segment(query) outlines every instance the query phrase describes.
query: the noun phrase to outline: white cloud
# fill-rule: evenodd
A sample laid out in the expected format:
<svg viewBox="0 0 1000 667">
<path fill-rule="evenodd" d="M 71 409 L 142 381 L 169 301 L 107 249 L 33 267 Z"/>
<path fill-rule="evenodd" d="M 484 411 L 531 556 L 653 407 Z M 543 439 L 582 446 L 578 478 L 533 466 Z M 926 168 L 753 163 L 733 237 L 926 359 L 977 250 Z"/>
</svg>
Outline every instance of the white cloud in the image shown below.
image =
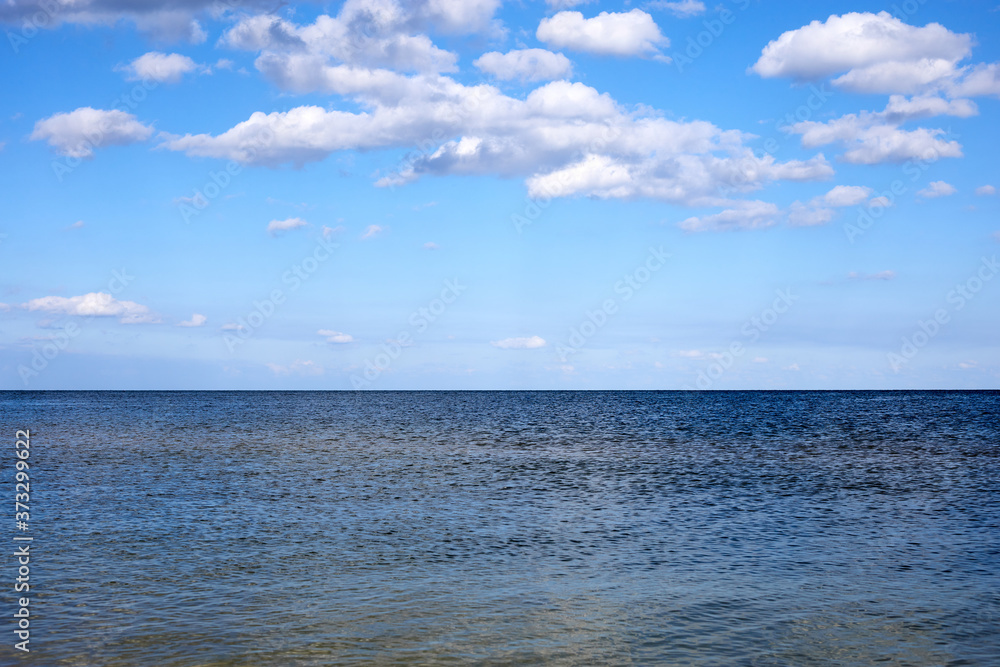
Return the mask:
<svg viewBox="0 0 1000 667">
<path fill-rule="evenodd" d="M 986 196 L 995 195 L 996 191 L 995 187 L 991 185 L 983 185 L 975 189 L 975 194 L 981 196 Z"/>
<path fill-rule="evenodd" d="M 572 63 L 566 56 L 543 49 L 534 48 L 509 51 L 505 54 L 497 52 L 488 52 L 473 62 L 478 69 L 491 74 L 501 80 L 519 79 L 523 81 L 542 81 L 567 78 L 572 74 Z"/>
<path fill-rule="evenodd" d="M 542 338 L 536 335 L 529 337 L 513 337 L 491 342 L 491 345 L 501 349 L 536 349 L 546 346 L 546 341 Z"/>
<path fill-rule="evenodd" d="M 85 226 L 85 222 L 83 220 L 79 220 L 68 226 L 68 229 L 79 229 L 84 227 Z"/>
<path fill-rule="evenodd" d="M 662 0 L 655 0 L 647 4 L 649 7 L 668 10 L 676 16 L 682 18 L 686 18 L 704 13 L 706 10 L 705 4 L 699 0 L 682 0 L 673 2 Z"/>
<path fill-rule="evenodd" d="M 158 82 L 175 83 L 181 80 L 184 74 L 198 69 L 198 65 L 189 57 L 176 53 L 166 54 L 159 52 L 149 52 L 133 60 L 129 65 L 119 68 L 127 73 L 126 78 L 131 81 L 140 80 L 150 80 Z"/>
<path fill-rule="evenodd" d="M 202 326 L 207 322 L 207 318 L 205 315 L 194 313 L 190 320 L 180 322 L 177 326 L 184 327 L 198 327 Z"/>
<path fill-rule="evenodd" d="M 943 181 L 934 181 L 929 183 L 928 187 L 918 191 L 917 194 L 922 197 L 927 198 L 935 198 L 952 195 L 957 191 L 955 187 Z"/>
<path fill-rule="evenodd" d="M 147 140 L 152 134 L 154 128 L 141 123 L 131 114 L 118 110 L 101 110 L 88 107 L 83 107 L 67 113 L 58 113 L 36 122 L 33 132 L 30 137 L 31 140 L 45 140 L 59 153 L 70 157 L 81 158 L 91 158 L 95 149 L 113 145 L 126 145 Z"/>
<path fill-rule="evenodd" d="M 790 205 L 788 219 L 790 225 L 799 227 L 806 226 L 816 226 L 825 224 L 833 218 L 835 213 L 832 209 L 819 206 L 807 205 L 797 201 Z"/>
<path fill-rule="evenodd" d="M 604 55 L 625 56 L 659 56 L 659 47 L 669 46 L 669 40 L 663 36 L 652 17 L 642 10 L 634 9 L 626 13 L 616 13 L 602 12 L 594 18 L 585 19 L 582 13 L 573 11 L 562 11 L 550 18 L 542 19 L 535 35 L 540 41 L 562 48 Z"/>
<path fill-rule="evenodd" d="M 325 224 L 322 228 L 322 234 L 324 238 L 329 238 L 338 234 L 342 233 L 346 231 L 345 227 L 339 225 L 335 227 L 330 227 Z"/>
<path fill-rule="evenodd" d="M 105 317 L 119 317 L 122 324 L 155 323 L 160 321 L 147 307 L 134 302 L 116 300 L 111 294 L 98 292 L 74 297 L 65 297 L 51 296 L 34 299 L 23 304 L 22 307 L 30 311 L 40 311 L 68 315 Z"/>
<path fill-rule="evenodd" d="M 0 311 L 1 311 L 5 312 L 10 310 L 10 305 L 5 303 L 0 303 Z"/>
<path fill-rule="evenodd" d="M 421 146 L 418 157 L 376 180 L 378 186 L 403 185 L 426 175 L 463 174 L 494 174 L 507 177 L 526 177 L 530 196 L 564 197 L 578 195 L 611 198 L 648 197 L 677 203 L 729 207 L 721 194 L 750 193 L 778 180 L 807 181 L 828 179 L 834 172 L 822 154 L 802 161 L 777 162 L 771 155 L 756 156 L 744 143 L 751 135 L 719 128 L 707 121 L 672 121 L 648 109 L 625 110 L 609 96 L 579 82 L 556 81 L 540 86 L 521 99 L 512 97 L 489 85 L 466 86 L 440 74 L 403 75 L 389 70 L 327 64 L 325 59 L 299 53 L 272 62 L 264 54 L 257 61 L 262 71 L 296 62 L 300 65 L 273 77 L 285 90 L 329 92 L 344 95 L 362 108 L 356 112 L 307 105 L 268 114 L 257 112 L 224 133 L 165 137 L 163 146 L 195 156 L 223 158 L 256 165 L 306 164 L 339 151 Z"/>
<path fill-rule="evenodd" d="M 297 360 L 292 363 L 287 365 L 282 365 L 274 363 L 267 363 L 266 365 L 275 375 L 282 376 L 298 375 L 303 376 L 316 376 L 324 374 L 325 370 L 322 365 L 317 364 L 310 360 Z"/>
<path fill-rule="evenodd" d="M 367 240 L 375 237 L 383 232 L 384 228 L 378 225 L 372 224 L 367 227 L 361 236 L 361 240 Z"/>
<path fill-rule="evenodd" d="M 885 270 L 872 274 L 867 274 L 855 272 L 850 272 L 847 277 L 852 280 L 863 280 L 870 281 L 874 280 L 881 281 L 886 281 L 894 279 L 896 277 L 896 273 L 891 270 Z"/>
<path fill-rule="evenodd" d="M 822 197 L 823 201 L 826 205 L 834 207 L 840 207 L 853 206 L 861 203 L 871 194 L 872 189 L 865 186 L 854 186 L 838 185 L 833 188 Z"/>
<path fill-rule="evenodd" d="M 962 157 L 961 145 L 956 141 L 945 138 L 945 130 L 939 129 L 918 128 L 914 130 L 903 130 L 897 126 L 901 121 L 901 106 L 897 104 L 895 116 L 888 111 L 892 106 L 891 101 L 887 111 L 874 113 L 848 114 L 828 122 L 808 121 L 796 123 L 785 128 L 788 132 L 801 135 L 801 142 L 804 147 L 812 148 L 837 142 L 848 149 L 840 158 L 846 162 L 856 164 L 877 164 L 887 162 L 903 162 L 913 159 L 932 161 L 946 157 Z M 956 112 L 964 113 L 964 108 Z"/>
<path fill-rule="evenodd" d="M 338 344 L 344 344 L 354 342 L 355 340 L 352 335 L 338 331 L 325 329 L 317 330 L 317 334 L 326 338 L 327 342 Z"/>
<path fill-rule="evenodd" d="M 894 204 L 887 196 L 882 195 L 871 198 L 868 203 L 868 208 L 888 208 Z"/>
<path fill-rule="evenodd" d="M 271 220 L 268 224 L 266 229 L 269 234 L 276 235 L 282 232 L 297 229 L 308 225 L 308 223 L 302 219 L 297 217 L 294 217 L 283 220 Z"/>
<path fill-rule="evenodd" d="M 940 63 L 955 63 L 971 54 L 972 39 L 971 35 L 954 33 L 934 22 L 922 28 L 911 26 L 883 11 L 877 14 L 852 12 L 840 16 L 832 15 L 824 23 L 817 20 L 805 26 L 785 33 L 765 46 L 759 59 L 750 69 L 763 77 L 787 77 L 800 80 L 814 80 L 845 72 L 838 85 L 866 92 L 914 92 L 898 89 L 898 85 L 911 86 L 911 80 L 898 82 L 889 90 L 873 90 L 872 85 L 886 76 L 891 71 L 896 77 L 916 74 L 914 80 L 922 80 L 925 84 L 947 74 L 947 68 L 939 72 Z"/>
<path fill-rule="evenodd" d="M 422 248 L 429 250 L 437 250 L 441 247 L 439 245 L 433 242 L 428 242 L 423 244 Z"/>
<path fill-rule="evenodd" d="M 724 210 L 718 213 L 705 216 L 688 218 L 677 225 L 682 229 L 689 232 L 743 230 L 766 228 L 775 225 L 780 214 L 780 210 L 775 204 L 761 201 L 746 201 L 739 202 L 739 206 Z"/>
</svg>

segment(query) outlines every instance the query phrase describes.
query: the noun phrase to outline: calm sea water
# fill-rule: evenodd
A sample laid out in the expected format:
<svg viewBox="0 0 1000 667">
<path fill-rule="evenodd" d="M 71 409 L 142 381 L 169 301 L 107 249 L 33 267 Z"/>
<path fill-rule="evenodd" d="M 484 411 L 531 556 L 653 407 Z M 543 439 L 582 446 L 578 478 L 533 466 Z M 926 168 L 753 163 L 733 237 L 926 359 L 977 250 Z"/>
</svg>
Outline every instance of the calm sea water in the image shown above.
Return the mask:
<svg viewBox="0 0 1000 667">
<path fill-rule="evenodd" d="M 1000 665 L 1000 392 L 368 392 L 364 393 L 198 392 L 1 392 L 4 511 L 12 515 L 14 430 L 32 430 L 32 654 L 14 652 L 13 622 L 0 635 L 0 663 L 35 665 L 326 665 L 330 664 L 775 665 Z M 13 612 L 15 564 L 7 547 L 0 603 Z"/>
</svg>

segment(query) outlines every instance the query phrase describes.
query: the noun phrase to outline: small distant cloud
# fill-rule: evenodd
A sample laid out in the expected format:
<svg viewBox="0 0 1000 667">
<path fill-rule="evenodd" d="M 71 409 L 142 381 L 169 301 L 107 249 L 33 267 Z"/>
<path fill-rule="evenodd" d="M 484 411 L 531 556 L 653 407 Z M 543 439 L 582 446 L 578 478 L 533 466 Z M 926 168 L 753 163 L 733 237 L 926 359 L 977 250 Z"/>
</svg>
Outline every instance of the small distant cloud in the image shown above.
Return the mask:
<svg viewBox="0 0 1000 667">
<path fill-rule="evenodd" d="M 437 205 L 437 201 L 433 201 L 422 204 L 413 205 L 412 210 L 415 211 L 419 211 L 428 208 L 433 207 Z"/>
<path fill-rule="evenodd" d="M 282 376 L 298 375 L 303 376 L 315 376 L 324 374 L 325 370 L 322 366 L 310 360 L 297 360 L 288 365 L 283 365 L 272 363 L 265 364 L 275 375 Z"/>
<path fill-rule="evenodd" d="M 327 342 L 338 344 L 342 344 L 354 342 L 355 340 L 352 335 L 338 331 L 325 329 L 317 330 L 317 334 L 326 338 Z"/>
<path fill-rule="evenodd" d="M 131 301 L 121 301 L 114 298 L 111 294 L 98 292 L 72 297 L 51 296 L 34 299 L 22 304 L 22 307 L 30 311 L 38 311 L 68 315 L 100 317 L 119 317 L 122 324 L 157 323 L 161 320 L 145 306 Z"/>
<path fill-rule="evenodd" d="M 996 241 L 1000 242 L 1000 231 L 998 231 L 993 233 L 993 237 Z"/>
<path fill-rule="evenodd" d="M 696 359 L 701 358 L 705 355 L 701 350 L 681 350 L 674 353 L 677 356 L 688 358 L 692 358 Z"/>
<path fill-rule="evenodd" d="M 847 277 L 852 280 L 891 280 L 896 277 L 896 273 L 890 269 L 876 273 L 870 274 L 855 272 L 850 272 Z"/>
<path fill-rule="evenodd" d="M 769 361 L 768 358 L 759 356 L 754 358 L 752 361 L 754 363 L 766 363 Z"/>
<path fill-rule="evenodd" d="M 990 185 L 983 185 L 975 189 L 975 194 L 981 196 L 990 196 L 996 194 L 996 190 L 994 186 Z"/>
<path fill-rule="evenodd" d="M 964 369 L 970 369 L 974 368 L 978 366 L 978 362 L 971 360 L 966 360 L 968 361 L 959 362 L 958 367 Z"/>
<path fill-rule="evenodd" d="M 361 240 L 367 240 L 375 237 L 380 234 L 384 231 L 383 227 L 373 224 L 374 225 L 369 225 L 361 236 Z"/>
<path fill-rule="evenodd" d="M 918 191 L 917 194 L 925 198 L 935 198 L 952 195 L 957 191 L 955 187 L 943 181 L 932 181 L 927 188 Z"/>
<path fill-rule="evenodd" d="M 241 331 L 244 327 L 243 325 L 236 323 L 225 323 L 221 328 L 222 331 Z"/>
<path fill-rule="evenodd" d="M 337 234 L 343 233 L 347 229 L 342 226 L 331 227 L 324 225 L 322 228 L 322 234 L 324 238 L 328 238 Z"/>
<path fill-rule="evenodd" d="M 429 250 L 436 250 L 440 248 L 441 247 L 437 244 L 433 242 L 428 242 L 422 245 L 423 248 Z"/>
<path fill-rule="evenodd" d="M 796 363 L 794 363 L 788 366 L 784 367 L 783 366 L 783 370 L 792 371 L 800 371 L 800 366 Z"/>
<path fill-rule="evenodd" d="M 267 227 L 267 232 L 273 236 L 283 232 L 303 227 L 308 225 L 308 223 L 300 218 L 295 217 L 282 220 L 271 220 Z"/>
<path fill-rule="evenodd" d="M 842 207 L 853 206 L 862 203 L 871 193 L 873 189 L 863 186 L 854 186 L 838 185 L 833 188 L 823 196 L 823 201 L 827 206 Z"/>
<path fill-rule="evenodd" d="M 69 230 L 82 228 L 86 225 L 85 224 L 83 220 L 79 220 L 74 223 L 65 228 Z"/>
<path fill-rule="evenodd" d="M 679 18 L 685 18 L 698 15 L 706 11 L 706 7 L 704 3 L 699 0 L 684 0 L 676 1 L 654 0 L 648 4 L 649 8 L 662 9 L 669 11 Z"/>
<path fill-rule="evenodd" d="M 884 196 L 877 196 L 869 199 L 868 206 L 871 207 L 887 208 L 892 205 L 892 201 L 888 197 Z"/>
<path fill-rule="evenodd" d="M 213 66 L 215 69 L 226 70 L 231 70 L 234 65 L 233 60 L 223 58 L 218 60 Z"/>
<path fill-rule="evenodd" d="M 199 69 L 199 65 L 189 57 L 174 53 L 166 54 L 159 52 L 148 52 L 134 60 L 126 66 L 120 66 L 115 69 L 126 73 L 126 79 L 130 81 L 150 80 L 162 83 L 176 83 L 180 81 L 184 74 Z"/>
<path fill-rule="evenodd" d="M 491 345 L 501 349 L 536 349 L 546 346 L 546 341 L 542 338 L 536 335 L 529 337 L 516 337 L 508 338 L 496 341 L 491 341 Z"/>
<path fill-rule="evenodd" d="M 10 305 L 5 303 L 0 303 L 0 312 L 5 312 L 10 310 Z"/>
<path fill-rule="evenodd" d="M 198 327 L 202 326 L 207 322 L 207 318 L 205 315 L 194 313 L 190 320 L 180 322 L 177 326 L 184 327 Z"/>
</svg>

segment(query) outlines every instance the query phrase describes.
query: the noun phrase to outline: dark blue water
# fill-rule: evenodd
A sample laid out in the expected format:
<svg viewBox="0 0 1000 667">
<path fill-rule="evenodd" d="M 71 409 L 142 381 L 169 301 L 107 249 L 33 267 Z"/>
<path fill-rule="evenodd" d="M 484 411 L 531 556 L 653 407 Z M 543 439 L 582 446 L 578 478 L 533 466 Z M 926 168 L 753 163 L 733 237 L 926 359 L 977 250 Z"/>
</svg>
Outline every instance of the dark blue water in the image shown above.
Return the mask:
<svg viewBox="0 0 1000 667">
<path fill-rule="evenodd" d="M 437 392 L 311 393 L 0 392 L 6 542 L 13 545 L 13 451 L 16 428 L 32 429 L 32 652 L 26 658 L 14 650 L 13 621 L 0 631 L 0 663 L 34 665 L 622 664 L 757 665 L 1000 665 L 1000 392 Z M 0 617 L 11 618 L 16 564 L 9 554 L 4 561 Z"/>
</svg>

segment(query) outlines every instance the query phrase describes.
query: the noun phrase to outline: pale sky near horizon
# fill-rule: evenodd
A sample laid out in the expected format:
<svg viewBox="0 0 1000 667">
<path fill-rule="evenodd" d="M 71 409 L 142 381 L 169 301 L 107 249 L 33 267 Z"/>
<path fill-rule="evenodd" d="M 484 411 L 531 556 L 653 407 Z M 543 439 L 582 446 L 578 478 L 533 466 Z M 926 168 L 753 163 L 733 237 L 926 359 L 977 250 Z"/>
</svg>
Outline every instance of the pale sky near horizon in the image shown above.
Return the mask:
<svg viewBox="0 0 1000 667">
<path fill-rule="evenodd" d="M 0 6 L 4 32 L 0 143 L 4 206 L 0 234 L 0 389 L 839 389 L 1000 387 L 1000 169 L 1000 8 L 996 1 L 818 2 L 643 2 L 387 0 L 283 4 L 255 1 L 11 0 Z"/>
</svg>

